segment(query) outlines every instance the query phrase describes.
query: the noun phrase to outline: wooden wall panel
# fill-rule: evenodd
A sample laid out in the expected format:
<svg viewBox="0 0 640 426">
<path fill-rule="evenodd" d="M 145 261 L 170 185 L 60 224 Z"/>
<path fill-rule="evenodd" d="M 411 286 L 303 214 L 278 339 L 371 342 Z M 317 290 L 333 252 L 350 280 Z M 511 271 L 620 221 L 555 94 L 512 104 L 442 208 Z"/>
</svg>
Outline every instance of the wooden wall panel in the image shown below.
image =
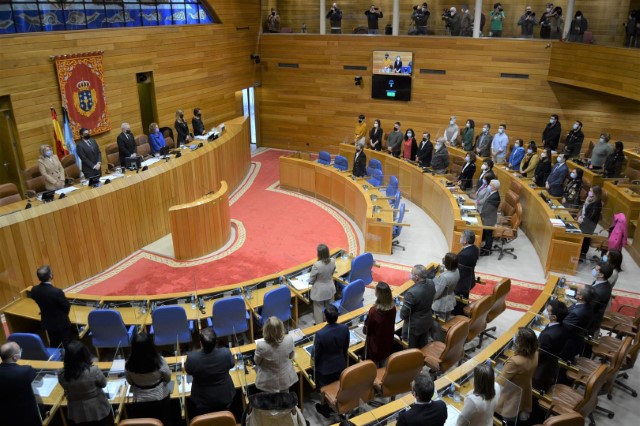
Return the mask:
<svg viewBox="0 0 640 426">
<path fill-rule="evenodd" d="M 112 131 L 95 136 L 100 146 L 115 142 L 122 121 L 128 121 L 135 135 L 146 133 L 149 129 L 142 129 L 136 82 L 136 73 L 153 71 L 159 123 L 173 128 L 176 109 L 183 108 L 190 124 L 193 108 L 197 106 L 201 108 L 206 126 L 211 127 L 236 116 L 235 91 L 254 85 L 256 66 L 248 57 L 257 50 L 257 37 L 259 30 L 260 3 L 255 0 L 220 0 L 214 2 L 215 12 L 222 23 L 217 25 L 195 25 L 75 31 L 0 36 L 0 96 L 10 95 L 18 131 L 19 144 L 24 166 L 34 164 L 39 154 L 39 146 L 52 140 L 52 130 L 49 106 L 54 106 L 61 118 L 59 89 L 53 62 L 48 58 L 52 55 L 104 50 L 105 86 Z"/>
<path fill-rule="evenodd" d="M 412 128 L 420 135 L 423 130 L 429 131 L 434 139 L 442 134 L 451 114 L 456 115 L 461 126 L 467 118 L 473 118 L 479 131 L 483 122 L 491 122 L 494 132 L 499 123 L 506 123 L 509 137 L 539 141 L 550 114 L 557 113 L 566 133 L 575 119 L 583 121 L 587 141 L 597 139 L 601 131 L 609 131 L 614 139 L 621 139 L 631 146 L 640 143 L 639 102 L 573 87 L 547 82 L 547 76 L 552 50 L 542 41 L 399 37 L 292 35 L 264 35 L 261 39 L 262 87 L 257 90 L 261 123 L 261 136 L 263 145 L 283 148 L 314 151 L 326 149 L 337 153 L 337 144 L 352 139 L 358 114 L 364 113 L 369 127 L 375 118 L 381 119 L 385 133 L 391 130 L 394 121 L 401 121 L 403 129 Z M 371 52 L 382 49 L 414 51 L 414 70 L 412 100 L 408 102 L 371 100 Z M 528 75 L 527 79 L 501 78 L 503 72 Z M 421 74 L 420 69 L 443 69 L 447 74 Z M 367 71 L 343 70 L 344 65 L 367 66 Z M 277 65 L 283 62 L 299 64 L 299 68 L 281 68 Z M 356 86 L 353 79 L 357 75 L 363 76 L 363 86 Z"/>
</svg>

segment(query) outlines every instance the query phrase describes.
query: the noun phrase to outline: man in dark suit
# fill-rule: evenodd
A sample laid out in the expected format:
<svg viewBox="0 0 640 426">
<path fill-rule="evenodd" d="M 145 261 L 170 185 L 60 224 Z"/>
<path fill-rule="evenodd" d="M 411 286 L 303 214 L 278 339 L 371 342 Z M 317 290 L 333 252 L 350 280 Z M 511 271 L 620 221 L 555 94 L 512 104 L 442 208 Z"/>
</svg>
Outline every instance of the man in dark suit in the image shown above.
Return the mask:
<svg viewBox="0 0 640 426">
<path fill-rule="evenodd" d="M 401 412 L 398 417 L 397 426 L 421 426 L 425 425 L 434 426 L 443 426 L 448 418 L 446 403 L 441 400 L 432 401 L 434 390 L 434 385 L 432 380 L 428 374 L 420 373 L 411 384 L 412 388 L 412 392 L 416 401 L 409 410 Z"/>
<path fill-rule="evenodd" d="M 355 177 L 362 177 L 366 175 L 366 164 L 367 160 L 364 151 L 364 141 L 358 141 L 356 147 L 356 152 L 354 156 L 354 161 L 352 173 Z"/>
<path fill-rule="evenodd" d="M 427 269 L 422 265 L 415 265 L 411 272 L 411 279 L 416 283 L 405 293 L 403 304 L 400 313 L 401 320 L 404 320 L 402 331 L 402 339 L 408 342 L 409 348 L 416 348 L 420 349 L 428 343 L 428 337 L 433 326 L 432 309 L 432 305 L 435 295 L 435 285 Z"/>
<path fill-rule="evenodd" d="M 454 291 L 455 295 L 468 299 L 471 290 L 475 284 L 475 269 L 479 256 L 479 250 L 475 244 L 475 234 L 469 230 L 465 230 L 462 234 L 460 242 L 463 247 L 457 255 L 458 263 L 459 279 Z M 456 315 L 463 315 L 464 304 L 457 301 L 453 313 Z"/>
<path fill-rule="evenodd" d="M 613 267 L 609 264 L 604 262 L 600 262 L 591 270 L 595 280 L 592 284 L 594 295 L 592 302 L 593 312 L 594 312 L 591 324 L 589 330 L 591 335 L 595 336 L 598 331 L 599 333 L 600 326 L 612 293 L 612 288 L 608 280 L 611 276 L 613 272 Z"/>
<path fill-rule="evenodd" d="M 430 139 L 430 135 L 427 131 L 423 133 L 423 138 L 419 146 L 417 154 L 417 159 L 421 167 L 430 167 L 433 153 L 433 145 Z"/>
<path fill-rule="evenodd" d="M 339 314 L 338 310 L 335 306 L 330 304 L 324 310 L 324 315 L 327 325 L 316 333 L 313 348 L 315 371 L 315 379 L 318 389 L 339 379 L 342 372 L 347 366 L 348 351 L 350 339 L 349 328 L 344 324 L 336 324 Z M 326 404 L 316 404 L 316 410 L 326 418 L 330 417 L 332 409 Z"/>
<path fill-rule="evenodd" d="M 56 347 L 62 343 L 65 345 L 72 339 L 72 326 L 69 319 L 70 304 L 62 290 L 55 287 L 51 282 L 53 279 L 53 274 L 49 265 L 44 265 L 37 269 L 37 276 L 41 283 L 31 288 L 31 297 L 38 305 L 40 309 L 42 327 L 46 330 L 49 338 L 50 346 Z"/>
<path fill-rule="evenodd" d="M 567 330 L 562 324 L 568 313 L 568 309 L 564 303 L 556 299 L 552 299 L 546 307 L 547 314 L 550 322 L 538 336 L 539 348 L 538 365 L 533 377 L 533 388 L 546 391 L 556 382 L 558 375 L 558 362 L 567 337 Z"/>
<path fill-rule="evenodd" d="M 564 154 L 558 154 L 557 162 L 548 176 L 546 181 L 545 186 L 548 191 L 550 195 L 558 197 L 563 195 L 564 189 L 564 183 L 566 179 L 569 174 L 568 168 L 565 162 Z"/>
<path fill-rule="evenodd" d="M 490 194 L 483 204 L 480 213 L 480 218 L 481 216 L 483 226 L 495 226 L 497 221 L 497 215 L 499 206 L 501 201 L 499 192 L 500 184 L 500 180 L 495 179 L 490 182 Z M 493 229 L 483 229 L 483 236 L 484 246 L 480 252 L 480 256 L 486 256 L 491 254 L 493 243 Z"/>
<path fill-rule="evenodd" d="M 101 165 L 102 155 L 99 147 L 97 143 L 90 135 L 89 130 L 85 128 L 80 128 L 80 134 L 83 140 L 77 143 L 77 154 L 81 161 L 81 169 L 83 174 L 86 179 L 97 176 L 101 176 Z"/>
<path fill-rule="evenodd" d="M 131 131 L 129 123 L 122 123 L 121 128 L 122 132 L 118 135 L 117 139 L 117 143 L 119 151 L 120 166 L 125 167 L 125 158 L 137 156 L 137 147 L 135 139 Z"/>
<path fill-rule="evenodd" d="M 22 366 L 17 363 L 21 356 L 21 349 L 17 343 L 13 342 L 4 343 L 0 348 L 0 356 L 2 360 L 0 367 L 0 408 L 2 415 L 2 424 L 6 426 L 41 426 L 41 421 L 31 384 L 37 375 L 36 371 L 30 366 L 26 365 Z"/>
<path fill-rule="evenodd" d="M 227 347 L 216 347 L 217 337 L 212 328 L 205 328 L 200 333 L 200 339 L 202 350 L 188 353 L 185 365 L 185 371 L 193 377 L 190 400 L 192 407 L 189 411 L 192 417 L 211 412 L 228 410 L 232 403 L 236 393 L 235 387 L 229 371 L 235 364 L 232 354 Z"/>
<path fill-rule="evenodd" d="M 568 314 L 562 323 L 567 330 L 567 338 L 561 353 L 561 358 L 565 360 L 573 361 L 576 355 L 581 354 L 585 344 L 584 339 L 587 335 L 591 325 L 593 314 L 592 301 L 594 297 L 594 290 L 592 286 L 586 285 L 576 294 L 577 303 L 568 309 Z"/>
</svg>

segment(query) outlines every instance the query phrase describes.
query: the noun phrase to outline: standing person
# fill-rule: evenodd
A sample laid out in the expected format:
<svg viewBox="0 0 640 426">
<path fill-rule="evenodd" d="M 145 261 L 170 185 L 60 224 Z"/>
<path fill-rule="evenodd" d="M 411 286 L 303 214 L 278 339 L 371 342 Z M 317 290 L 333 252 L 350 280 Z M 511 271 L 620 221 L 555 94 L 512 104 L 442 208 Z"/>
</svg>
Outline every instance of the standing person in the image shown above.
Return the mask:
<svg viewBox="0 0 640 426">
<path fill-rule="evenodd" d="M 35 397 L 33 392 L 32 383 L 37 376 L 36 370 L 32 367 L 28 365 L 18 365 L 17 362 L 21 357 L 22 350 L 18 344 L 14 342 L 8 342 L 0 345 L 0 357 L 3 361 L 0 365 L 0 400 L 0 411 L 2 414 L 3 425 L 8 426 L 41 426 L 42 424 Z"/>
<path fill-rule="evenodd" d="M 313 355 L 315 375 L 315 379 L 318 389 L 323 387 L 340 379 L 341 372 L 347 367 L 348 351 L 350 339 L 350 332 L 347 325 L 336 323 L 339 316 L 338 310 L 334 305 L 330 305 L 325 308 L 324 313 L 327 323 L 324 327 L 315 334 L 313 349 Z M 317 412 L 327 418 L 331 416 L 332 411 L 328 404 L 321 404 L 317 403 L 315 406 Z"/>
<path fill-rule="evenodd" d="M 323 322 L 323 310 L 330 305 L 336 292 L 333 276 L 336 268 L 334 259 L 330 257 L 329 248 L 324 244 L 317 245 L 317 256 L 318 260 L 314 263 L 311 269 L 309 281 L 309 286 L 311 284 L 310 297 L 313 302 L 313 316 L 315 324 L 319 324 Z"/>
<path fill-rule="evenodd" d="M 445 174 L 450 164 L 449 154 L 446 146 L 444 138 L 439 138 L 436 143 L 434 152 L 432 158 L 431 162 L 431 166 L 434 172 L 438 174 Z"/>
<path fill-rule="evenodd" d="M 563 196 L 564 190 L 564 183 L 569 173 L 563 154 L 559 154 L 557 158 L 557 162 L 548 176 L 546 181 L 545 186 L 551 196 L 558 197 Z"/>
<path fill-rule="evenodd" d="M 637 26 L 640 21 L 637 18 L 637 16 L 640 12 L 634 11 L 630 11 L 628 17 L 627 21 L 623 24 L 625 28 L 625 36 L 624 47 L 637 47 Z"/>
<path fill-rule="evenodd" d="M 398 55 L 393 65 L 393 72 L 396 73 L 402 73 L 402 69 L 403 65 L 402 62 L 401 57 L 402 56 Z"/>
<path fill-rule="evenodd" d="M 571 170 L 568 181 L 564 188 L 563 197 L 561 201 L 564 206 L 570 209 L 578 209 L 582 203 L 581 204 L 580 196 L 582 185 L 583 170 L 581 168 L 577 168 Z"/>
<path fill-rule="evenodd" d="M 586 18 L 584 18 L 583 13 L 579 10 L 575 13 L 574 18 L 571 22 L 568 37 L 568 42 L 583 42 L 584 34 L 588 29 L 588 22 Z"/>
<path fill-rule="evenodd" d="M 481 173 L 479 177 L 477 182 L 476 187 L 479 190 L 485 183 L 485 177 L 490 174 L 495 177 L 495 173 L 493 171 L 494 161 L 489 158 L 485 158 L 482 165 L 481 166 Z"/>
<path fill-rule="evenodd" d="M 121 123 L 121 132 L 117 138 L 117 143 L 119 152 L 119 156 L 120 166 L 125 167 L 125 158 L 133 158 L 137 157 L 137 145 L 134 137 L 131 131 L 130 125 L 127 123 Z"/>
<path fill-rule="evenodd" d="M 472 152 L 467 152 L 465 159 L 465 163 L 458 178 L 458 184 L 462 190 L 467 191 L 473 189 L 473 177 L 476 171 L 476 155 Z"/>
<path fill-rule="evenodd" d="M 572 129 L 567 135 L 565 142 L 564 151 L 566 159 L 576 158 L 580 157 L 581 150 L 584 139 L 584 134 L 582 131 L 582 122 L 577 120 L 573 125 Z"/>
<path fill-rule="evenodd" d="M 467 152 L 473 152 L 474 148 L 474 141 L 475 123 L 473 119 L 468 119 L 466 123 L 465 127 L 462 132 L 462 148 Z"/>
<path fill-rule="evenodd" d="M 93 177 L 100 177 L 102 174 L 101 168 L 102 154 L 96 141 L 90 136 L 90 131 L 86 128 L 81 128 L 79 132 L 82 138 L 82 142 L 79 142 L 76 147 L 78 156 L 81 161 L 81 169 L 82 173 L 86 179 Z"/>
<path fill-rule="evenodd" d="M 271 33 L 279 33 L 280 31 L 280 16 L 279 16 L 274 8 L 271 8 L 270 13 L 267 18 L 267 24 L 268 32 Z"/>
<path fill-rule="evenodd" d="M 476 141 L 475 145 L 476 153 L 478 157 L 489 157 L 491 152 L 491 146 L 493 138 L 492 134 L 490 132 L 491 125 L 488 123 L 484 123 L 482 129 L 482 133 L 476 137 Z"/>
<path fill-rule="evenodd" d="M 521 162 L 520 171 L 523 177 L 528 177 L 535 172 L 537 165 L 539 161 L 539 156 L 537 152 L 537 146 L 535 141 L 530 141 L 527 148 L 527 152 L 525 156 Z"/>
<path fill-rule="evenodd" d="M 613 249 L 609 249 L 607 253 L 602 257 L 602 261 L 608 263 L 612 268 L 612 274 L 608 280 L 610 284 L 612 289 L 613 289 L 619 277 L 619 273 L 623 271 L 621 267 L 623 258 L 621 251 Z"/>
<path fill-rule="evenodd" d="M 204 123 L 203 124 L 201 109 L 196 107 L 193 112 L 192 123 L 193 133 L 197 136 L 206 135 L 207 133 Z"/>
<path fill-rule="evenodd" d="M 444 426 L 448 416 L 447 409 L 445 402 L 441 400 L 432 400 L 434 392 L 434 384 L 431 378 L 428 374 L 421 373 L 411 382 L 412 394 L 415 398 L 415 402 L 410 409 L 400 412 L 397 422 L 397 426 L 422 426 L 426 425 L 433 426 Z"/>
<path fill-rule="evenodd" d="M 354 163 L 352 173 L 355 177 L 364 177 L 366 174 L 366 166 L 367 162 L 366 155 L 364 152 L 364 141 L 360 140 L 356 146 L 356 151 L 354 155 Z"/>
<path fill-rule="evenodd" d="M 505 16 L 501 3 L 495 3 L 493 10 L 489 13 L 491 21 L 490 28 L 490 37 L 502 37 L 503 23 Z"/>
<path fill-rule="evenodd" d="M 549 323 L 539 335 L 538 340 L 539 346 L 538 365 L 534 373 L 532 380 L 532 384 L 535 389 L 547 391 L 557 381 L 559 370 L 558 361 L 567 338 L 567 329 L 563 326 L 563 322 L 568 314 L 568 310 L 565 304 L 556 298 L 547 303 L 546 312 L 549 319 Z"/>
<path fill-rule="evenodd" d="M 557 151 L 560 138 L 562 131 L 562 127 L 558 115 L 554 114 L 550 118 L 549 122 L 546 126 L 542 134 L 542 143 L 544 148 L 548 148 L 553 151 Z"/>
<path fill-rule="evenodd" d="M 432 308 L 435 314 L 447 321 L 456 304 L 454 291 L 460 279 L 460 274 L 458 268 L 458 258 L 456 254 L 450 252 L 445 254 L 442 263 L 446 271 L 441 272 L 438 276 L 433 279 L 435 286 L 435 294 Z"/>
<path fill-rule="evenodd" d="M 426 1 L 420 6 L 416 6 L 416 9 L 413 15 L 415 24 L 415 35 L 427 35 L 427 30 L 428 20 L 430 16 L 430 12 L 426 9 L 428 8 Z"/>
<path fill-rule="evenodd" d="M 558 40 L 562 39 L 564 19 L 562 15 L 563 11 L 561 7 L 557 5 L 553 10 L 549 18 L 550 26 L 550 38 Z"/>
<path fill-rule="evenodd" d="M 337 3 L 334 2 L 331 8 L 327 14 L 325 18 L 330 20 L 330 34 L 342 34 L 341 27 L 341 23 L 343 14 L 342 10 L 338 8 Z"/>
<path fill-rule="evenodd" d="M 501 394 L 495 411 L 500 414 L 509 426 L 529 419 L 532 408 L 532 378 L 538 363 L 538 341 L 536 335 L 530 328 L 520 328 L 515 336 L 514 355 L 507 359 L 501 374 L 497 380 L 501 387 Z"/>
<path fill-rule="evenodd" d="M 157 352 L 149 335 L 145 333 L 134 334 L 131 344 L 131 354 L 125 365 L 125 376 L 127 381 L 131 386 L 134 403 L 127 410 L 131 418 L 155 418 L 161 420 L 164 425 L 171 425 L 171 408 L 169 383 L 171 379 L 171 371 L 165 359 Z"/>
<path fill-rule="evenodd" d="M 62 344 L 67 345 L 71 340 L 73 335 L 73 331 L 71 323 L 69 319 L 70 304 L 62 290 L 55 287 L 52 283 L 54 277 L 51 269 L 49 265 L 43 265 L 37 269 L 37 276 L 41 283 L 31 288 L 31 297 L 37 304 L 40 310 L 41 320 L 42 327 L 45 329 L 49 338 L 49 346 L 56 347 Z"/>
<path fill-rule="evenodd" d="M 445 26 L 449 29 L 450 35 L 455 37 L 460 36 L 462 19 L 460 15 L 457 11 L 455 7 L 451 7 L 448 14 L 443 15 L 442 19 L 446 21 Z"/>
<path fill-rule="evenodd" d="M 379 118 L 374 121 L 374 127 L 371 128 L 369 135 L 370 136 L 369 143 L 370 148 L 376 151 L 381 151 L 382 145 L 383 135 L 383 131 Z"/>
<path fill-rule="evenodd" d="M 461 7 L 462 16 L 461 23 L 461 30 L 460 35 L 463 37 L 473 37 L 473 31 L 474 19 L 469 10 L 469 6 L 466 4 Z"/>
<path fill-rule="evenodd" d="M 545 185 L 547 178 L 551 171 L 551 161 L 552 155 L 550 149 L 545 149 L 540 155 L 540 159 L 537 164 L 535 168 L 533 179 L 534 183 L 540 187 L 546 186 Z"/>
<path fill-rule="evenodd" d="M 416 161 L 418 161 L 421 167 L 430 167 L 433 153 L 433 145 L 430 139 L 430 133 L 426 132 L 423 132 L 423 137 L 418 148 L 416 156 Z"/>
<path fill-rule="evenodd" d="M 231 351 L 226 347 L 216 347 L 217 341 L 216 332 L 209 327 L 201 330 L 200 334 L 201 350 L 188 352 L 185 367 L 185 372 L 193 377 L 190 400 L 192 407 L 189 411 L 191 418 L 205 413 L 228 410 L 233 402 L 236 392 L 229 370 L 236 365 Z"/>
<path fill-rule="evenodd" d="M 396 312 L 391 289 L 387 283 L 380 281 L 376 286 L 375 293 L 376 299 L 375 303 L 369 310 L 364 326 L 364 334 L 366 335 L 365 352 L 365 358 L 373 361 L 380 367 L 392 352 L 394 339 Z"/>
<path fill-rule="evenodd" d="M 508 135 L 506 133 L 506 124 L 500 124 L 498 129 L 498 133 L 494 137 L 491 144 L 491 153 L 495 164 L 503 164 L 506 159 L 506 153 L 509 141 Z"/>
<path fill-rule="evenodd" d="M 264 340 L 256 340 L 256 348 L 254 358 L 257 372 L 256 379 L 256 388 L 264 392 L 288 392 L 289 388 L 299 380 L 291 361 L 294 356 L 294 346 L 293 339 L 289 334 L 285 334 L 284 325 L 281 320 L 274 316 L 265 320 L 263 331 Z"/>
<path fill-rule="evenodd" d="M 96 366 L 92 364 L 91 355 L 85 345 L 75 339 L 69 343 L 65 350 L 63 370 L 58 372 L 58 380 L 64 391 L 68 402 L 67 409 L 67 418 L 72 421 L 74 425 L 89 425 L 93 426 L 114 424 L 111 407 L 107 397 L 102 389 L 106 387 L 107 381 L 103 372 Z"/>
<path fill-rule="evenodd" d="M 149 136 L 151 152 L 153 154 L 159 153 L 166 145 L 166 142 L 162 134 L 159 129 L 159 125 L 156 123 L 151 123 L 149 127 Z"/>
<path fill-rule="evenodd" d="M 495 375 L 492 366 L 482 363 L 475 367 L 473 372 L 474 386 L 474 390 L 465 397 L 463 409 L 457 421 L 456 426 L 493 426 L 493 421 L 495 408 L 500 397 L 500 387 L 495 381 Z"/>
<path fill-rule="evenodd" d="M 608 133 L 601 133 L 600 136 L 599 141 L 593 148 L 589 168 L 594 170 L 598 170 L 602 169 L 608 157 L 613 151 L 612 147 L 608 143 L 612 136 Z"/>
<path fill-rule="evenodd" d="M 367 125 L 365 121 L 365 116 L 361 113 L 358 118 L 358 125 L 357 123 L 355 127 L 354 138 L 354 144 L 356 144 L 360 141 L 364 141 L 367 133 Z"/>
<path fill-rule="evenodd" d="M 475 286 L 476 279 L 475 276 L 475 269 L 479 256 L 479 250 L 475 244 L 475 235 L 473 231 L 469 230 L 464 230 L 461 236 L 460 243 L 462 247 L 457 256 L 458 263 L 459 279 L 454 291 L 455 295 L 468 300 L 471 289 Z M 462 315 L 465 304 L 457 301 L 453 313 L 455 315 Z"/>
<path fill-rule="evenodd" d="M 554 7 L 553 3 L 547 3 L 545 11 L 541 17 L 540 22 L 540 39 L 551 39 L 551 19 L 553 12 L 553 7 Z"/>
<path fill-rule="evenodd" d="M 490 181 L 489 190 L 489 194 L 484 203 L 480 214 L 483 226 L 494 227 L 497 221 L 497 215 L 500 202 L 500 196 L 499 192 L 500 185 L 500 181 L 496 179 Z M 486 256 L 491 254 L 493 247 L 493 229 L 483 229 L 483 235 L 484 247 L 480 252 L 480 256 Z"/>
<path fill-rule="evenodd" d="M 433 324 L 432 311 L 432 306 L 435 293 L 435 285 L 425 266 L 418 264 L 413 267 L 411 273 L 410 278 L 415 283 L 405 294 L 400 316 L 404 321 L 402 331 L 402 339 L 408 342 L 409 348 L 423 348 L 428 342 L 428 338 Z"/>
<path fill-rule="evenodd" d="M 562 324 L 567 328 L 566 336 L 566 340 L 560 355 L 562 359 L 573 362 L 576 355 L 582 353 L 585 345 L 584 340 L 588 333 L 593 315 L 592 301 L 594 297 L 594 288 L 590 285 L 584 285 L 576 294 L 577 303 L 572 306 L 568 309 L 568 313 Z"/>
<path fill-rule="evenodd" d="M 389 133 L 387 140 L 387 151 L 396 158 L 400 156 L 402 147 L 403 138 L 403 134 L 400 130 L 401 126 L 400 122 L 395 122 L 394 125 L 393 131 Z"/>
<path fill-rule="evenodd" d="M 615 141 L 613 152 L 606 158 L 603 170 L 603 178 L 616 178 L 621 177 L 622 173 L 622 168 L 625 162 L 624 145 L 622 141 Z"/>
<path fill-rule="evenodd" d="M 65 173 L 60 161 L 57 156 L 53 155 L 53 151 L 50 145 L 46 144 L 40 145 L 40 156 L 38 159 L 38 165 L 40 173 L 43 176 L 46 190 L 50 191 L 64 188 L 65 184 Z"/>
<path fill-rule="evenodd" d="M 379 34 L 379 27 L 378 20 L 383 17 L 382 11 L 374 5 L 372 4 L 368 10 L 363 13 L 367 16 L 368 28 L 368 34 Z"/>
<path fill-rule="evenodd" d="M 591 187 L 580 214 L 577 220 L 580 227 L 580 231 L 584 234 L 593 234 L 601 217 L 602 209 L 602 190 L 600 186 L 596 185 Z M 590 238 L 583 238 L 583 242 L 581 250 L 581 261 L 585 258 L 589 248 Z"/>
<path fill-rule="evenodd" d="M 525 12 L 520 18 L 517 24 L 521 27 L 521 33 L 520 38 L 533 38 L 533 30 L 535 25 L 537 25 L 537 20 L 535 14 L 532 10 L 531 6 L 526 6 Z"/>
<path fill-rule="evenodd" d="M 412 161 L 416 158 L 417 150 L 417 144 L 415 138 L 415 134 L 413 129 L 409 128 L 406 133 L 404 137 L 404 141 L 402 147 L 402 157 L 406 160 Z"/>
<path fill-rule="evenodd" d="M 451 116 L 448 127 L 446 128 L 444 136 L 448 145 L 453 146 L 457 146 L 459 143 L 459 138 L 460 132 L 459 127 L 456 123 L 456 116 Z"/>
<path fill-rule="evenodd" d="M 508 161 L 509 168 L 516 171 L 520 171 L 521 167 L 521 163 L 525 155 L 525 150 L 523 146 L 523 139 L 516 139 L 515 143 Z"/>
<path fill-rule="evenodd" d="M 594 292 L 594 296 L 592 301 L 593 313 L 592 321 L 589 330 L 591 336 L 597 336 L 599 332 L 602 320 L 610 301 L 612 293 L 612 287 L 609 281 L 608 281 L 613 272 L 613 267 L 608 263 L 601 261 L 592 269 L 592 275 L 594 279 L 592 286 Z"/>
<path fill-rule="evenodd" d="M 180 146 L 184 145 L 186 142 L 190 142 L 192 140 L 192 136 L 190 135 L 189 128 L 187 123 L 184 119 L 184 111 L 180 109 L 176 111 L 176 119 L 174 124 L 177 134 L 177 145 Z"/>
</svg>

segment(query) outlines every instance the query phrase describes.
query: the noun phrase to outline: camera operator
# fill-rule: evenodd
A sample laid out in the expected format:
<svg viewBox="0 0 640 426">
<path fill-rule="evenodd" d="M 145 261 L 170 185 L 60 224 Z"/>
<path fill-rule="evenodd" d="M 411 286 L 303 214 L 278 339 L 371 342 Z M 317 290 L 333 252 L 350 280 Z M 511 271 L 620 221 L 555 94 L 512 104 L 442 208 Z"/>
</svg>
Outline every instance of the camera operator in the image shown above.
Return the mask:
<svg viewBox="0 0 640 426">
<path fill-rule="evenodd" d="M 341 34 L 341 26 L 342 14 L 343 16 L 342 10 L 338 8 L 337 3 L 334 2 L 331 8 L 327 14 L 325 18 L 330 20 L 330 34 Z"/>
<path fill-rule="evenodd" d="M 275 9 L 271 7 L 271 12 L 267 19 L 268 27 L 268 31 L 271 33 L 279 33 L 280 31 L 280 18 Z"/>
<path fill-rule="evenodd" d="M 412 17 L 412 21 L 415 27 L 415 29 L 409 31 L 409 35 L 427 35 L 427 24 L 430 13 L 427 9 L 427 3 L 425 2 L 420 6 L 416 5 L 413 10 Z"/>
<path fill-rule="evenodd" d="M 378 34 L 379 32 L 378 20 L 383 17 L 383 12 L 372 4 L 368 10 L 363 13 L 367 16 L 368 26 L 368 34 Z"/>
<path fill-rule="evenodd" d="M 469 6 L 465 3 L 461 8 L 462 15 L 461 22 L 461 31 L 460 35 L 463 37 L 473 37 L 473 29 L 474 21 L 473 17 L 470 13 Z"/>
<path fill-rule="evenodd" d="M 490 12 L 490 18 L 491 22 L 490 27 L 490 37 L 501 37 L 502 33 L 503 26 L 503 22 L 505 17 L 501 3 L 494 3 L 494 10 Z"/>
<path fill-rule="evenodd" d="M 448 10 L 444 9 L 441 19 L 445 21 L 445 27 L 449 29 L 451 36 L 459 36 L 461 29 L 461 16 L 457 12 L 456 7 L 452 7 Z"/>
<path fill-rule="evenodd" d="M 518 24 L 521 28 L 521 38 L 533 38 L 533 30 L 535 25 L 537 25 L 537 21 L 535 16 L 535 12 L 532 12 L 531 6 L 527 6 L 526 9 L 525 14 L 520 17 Z"/>
<path fill-rule="evenodd" d="M 554 7 L 553 3 L 548 3 L 545 13 L 541 16 L 540 24 L 541 28 L 540 33 L 541 38 L 546 39 L 560 39 L 562 35 L 562 30 L 564 19 L 562 16 L 562 7 Z"/>
</svg>

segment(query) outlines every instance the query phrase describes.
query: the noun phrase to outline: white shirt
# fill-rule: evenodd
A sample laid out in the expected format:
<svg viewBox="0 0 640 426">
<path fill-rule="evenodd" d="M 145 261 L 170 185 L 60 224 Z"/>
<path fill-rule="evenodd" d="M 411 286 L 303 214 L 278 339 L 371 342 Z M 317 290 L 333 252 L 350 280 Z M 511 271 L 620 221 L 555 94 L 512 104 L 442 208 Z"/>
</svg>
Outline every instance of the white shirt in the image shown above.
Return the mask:
<svg viewBox="0 0 640 426">
<path fill-rule="evenodd" d="M 500 396 L 500 386 L 496 383 L 494 384 L 495 394 L 494 398 L 488 401 L 484 400 L 481 396 L 477 395 L 472 392 L 468 394 L 465 398 L 463 410 L 458 418 L 456 426 L 492 426 L 494 411 Z"/>
</svg>

